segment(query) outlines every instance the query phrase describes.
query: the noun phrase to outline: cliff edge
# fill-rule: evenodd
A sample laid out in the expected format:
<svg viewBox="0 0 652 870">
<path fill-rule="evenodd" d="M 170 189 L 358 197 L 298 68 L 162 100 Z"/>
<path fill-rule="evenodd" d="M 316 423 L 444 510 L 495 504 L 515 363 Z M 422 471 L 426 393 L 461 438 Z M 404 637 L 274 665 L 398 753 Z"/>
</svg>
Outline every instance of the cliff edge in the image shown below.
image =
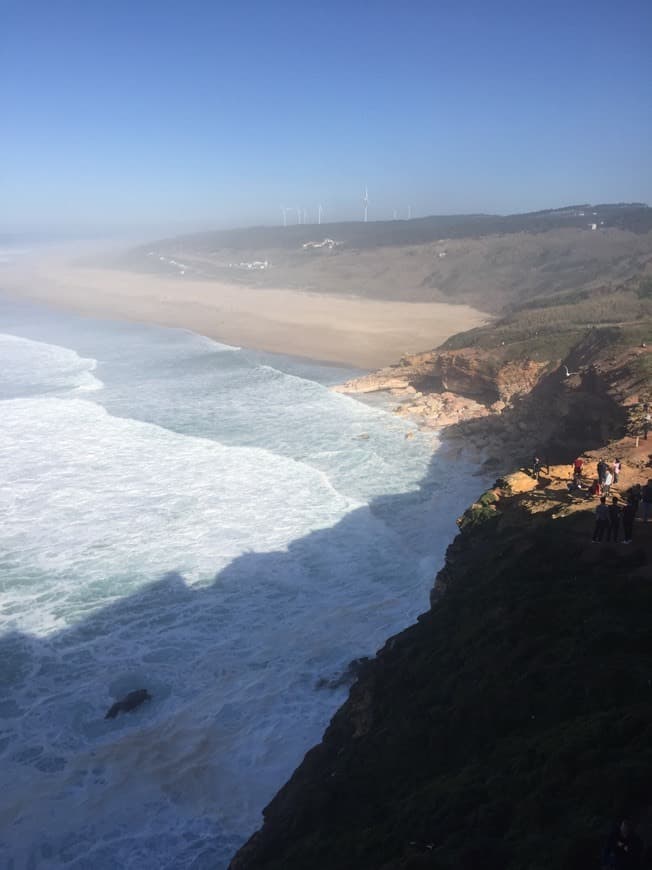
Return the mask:
<svg viewBox="0 0 652 870">
<path fill-rule="evenodd" d="M 533 868 L 596 868 L 606 827 L 617 812 L 633 813 L 652 823 L 652 630 L 649 616 L 652 605 L 652 524 L 637 523 L 633 545 L 592 545 L 592 504 L 567 494 L 567 467 L 553 467 L 535 487 L 517 475 L 497 486 L 487 509 L 480 509 L 451 545 L 436 584 L 432 607 L 415 625 L 388 641 L 360 676 L 317 747 L 308 753 L 298 770 L 265 810 L 263 828 L 238 852 L 231 869 L 368 868 L 390 870 L 413 868 Z M 620 491 L 647 475 L 643 456 L 628 463 Z"/>
<path fill-rule="evenodd" d="M 524 469 L 503 477 L 466 512 L 433 589 L 430 609 L 412 626 L 389 640 L 373 660 L 363 665 L 344 705 L 337 711 L 323 737 L 264 811 L 264 824 L 232 859 L 231 870 L 407 870 L 413 868 L 452 870 L 542 870 L 598 867 L 602 841 L 616 813 L 634 814 L 648 843 L 652 840 L 652 523 L 636 519 L 632 544 L 592 542 L 595 503 L 585 489 L 570 492 L 571 462 L 583 452 L 585 486 L 595 477 L 598 458 L 623 461 L 623 474 L 611 494 L 623 499 L 632 487 L 652 479 L 652 440 L 643 440 L 645 416 L 652 398 L 651 318 L 647 315 L 636 321 L 601 325 L 581 323 L 549 335 L 543 359 L 526 349 L 525 380 L 538 367 L 530 389 L 512 395 L 502 408 L 491 410 L 483 393 L 487 416 L 455 422 L 450 428 L 467 438 L 492 439 L 509 454 L 542 448 L 548 463 L 538 481 Z M 516 343 L 483 331 L 457 338 L 468 360 L 491 351 L 481 343 L 495 341 L 492 369 L 478 364 L 478 384 L 514 362 Z M 420 387 L 436 392 L 444 363 L 457 348 L 447 347 L 392 368 L 436 376 Z"/>
</svg>

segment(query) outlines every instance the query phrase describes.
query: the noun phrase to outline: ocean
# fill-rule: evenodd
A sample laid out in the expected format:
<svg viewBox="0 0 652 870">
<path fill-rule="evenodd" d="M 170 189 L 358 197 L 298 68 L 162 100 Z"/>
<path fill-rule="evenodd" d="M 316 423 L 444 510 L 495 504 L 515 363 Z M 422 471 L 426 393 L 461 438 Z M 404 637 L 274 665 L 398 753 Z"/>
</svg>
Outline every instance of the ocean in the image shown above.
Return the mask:
<svg viewBox="0 0 652 870">
<path fill-rule="evenodd" d="M 223 345 L 187 331 L 86 318 L 4 298 L 0 308 L 0 867 L 23 868 L 219 870 L 259 824 L 262 809 L 321 735 L 348 690 L 335 682 L 354 658 L 369 656 L 428 607 L 428 592 L 455 530 L 455 519 L 483 485 L 470 462 L 377 404 L 367 404 L 328 390 L 355 372 Z M 147 688 L 153 698 L 134 712 L 104 719 L 113 701 L 138 688 Z"/>
</svg>

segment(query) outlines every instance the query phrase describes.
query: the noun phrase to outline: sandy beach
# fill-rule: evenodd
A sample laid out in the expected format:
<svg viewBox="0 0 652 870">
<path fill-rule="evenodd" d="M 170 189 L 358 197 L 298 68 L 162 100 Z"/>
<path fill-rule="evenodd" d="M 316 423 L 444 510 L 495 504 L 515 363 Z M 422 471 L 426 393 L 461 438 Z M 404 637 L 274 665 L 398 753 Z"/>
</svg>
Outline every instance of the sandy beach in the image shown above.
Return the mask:
<svg viewBox="0 0 652 870">
<path fill-rule="evenodd" d="M 439 303 L 405 303 L 316 294 L 285 289 L 260 289 L 214 281 L 77 266 L 71 257 L 47 255 L 6 266 L 0 272 L 0 292 L 67 308 L 86 315 L 132 320 L 188 329 L 229 344 L 370 369 L 396 362 L 402 355 L 436 347 L 452 334 L 484 324 L 489 316 L 468 306 Z"/>
</svg>

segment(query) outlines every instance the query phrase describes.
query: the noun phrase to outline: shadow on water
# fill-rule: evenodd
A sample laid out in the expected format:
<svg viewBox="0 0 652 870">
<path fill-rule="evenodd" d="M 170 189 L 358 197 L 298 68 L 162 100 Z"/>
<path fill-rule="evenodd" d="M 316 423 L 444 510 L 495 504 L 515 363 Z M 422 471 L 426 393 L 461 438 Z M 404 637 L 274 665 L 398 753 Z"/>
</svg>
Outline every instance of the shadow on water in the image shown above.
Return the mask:
<svg viewBox="0 0 652 870">
<path fill-rule="evenodd" d="M 114 867 L 118 858 L 128 868 L 131 854 L 140 854 L 138 867 L 161 866 L 160 846 L 176 867 L 224 867 L 235 850 L 258 823 L 260 811 L 320 736 L 347 691 L 318 688 L 319 681 L 335 679 L 355 657 L 372 655 L 388 636 L 404 627 L 428 606 L 428 593 L 458 515 L 482 484 L 452 470 L 452 461 L 433 457 L 418 490 L 382 496 L 346 515 L 331 528 L 315 530 L 279 551 L 243 554 L 214 576 L 209 585 L 189 586 L 174 566 L 168 566 L 156 581 L 62 629 L 40 637 L 14 631 L 0 637 L 0 750 L 2 761 L 0 816 L 0 851 L 18 867 L 54 866 L 64 850 L 74 866 Z M 147 688 L 154 698 L 134 712 L 106 722 L 104 715 L 114 701 L 137 688 Z M 105 821 L 118 811 L 124 855 L 117 856 Z M 139 820 L 125 830 L 125 810 L 132 796 Z M 178 840 L 170 841 L 169 817 L 178 822 Z M 167 805 L 168 816 L 152 806 L 158 799 Z M 142 858 L 141 847 L 151 850 L 151 866 Z M 79 794 L 86 793 L 86 811 L 78 808 Z M 142 801 L 149 802 L 151 821 L 142 812 Z"/>
</svg>

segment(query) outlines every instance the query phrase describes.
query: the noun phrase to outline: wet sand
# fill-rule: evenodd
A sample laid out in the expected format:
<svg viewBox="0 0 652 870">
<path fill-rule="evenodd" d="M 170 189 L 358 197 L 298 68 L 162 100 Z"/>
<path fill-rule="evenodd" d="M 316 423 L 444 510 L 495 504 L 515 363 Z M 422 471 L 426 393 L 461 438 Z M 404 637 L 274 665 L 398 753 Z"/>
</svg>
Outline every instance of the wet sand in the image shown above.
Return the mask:
<svg viewBox="0 0 652 870">
<path fill-rule="evenodd" d="M 439 303 L 410 303 L 318 294 L 285 289 L 261 289 L 209 280 L 112 270 L 75 265 L 71 257 L 49 255 L 6 266 L 0 271 L 0 290 L 9 294 L 67 308 L 86 315 L 139 321 L 166 326 L 186 328 L 228 344 L 370 369 L 396 362 L 402 355 L 434 348 L 452 334 L 481 325 L 490 317 L 468 306 Z"/>
</svg>

